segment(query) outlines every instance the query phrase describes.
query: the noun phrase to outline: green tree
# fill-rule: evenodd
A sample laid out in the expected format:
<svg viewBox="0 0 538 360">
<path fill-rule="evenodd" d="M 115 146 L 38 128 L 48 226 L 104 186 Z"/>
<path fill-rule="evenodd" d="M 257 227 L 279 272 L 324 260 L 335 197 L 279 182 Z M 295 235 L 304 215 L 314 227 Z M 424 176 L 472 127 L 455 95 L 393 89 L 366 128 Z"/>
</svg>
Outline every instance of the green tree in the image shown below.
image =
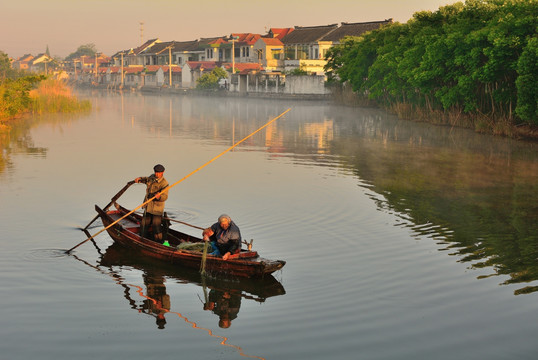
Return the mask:
<svg viewBox="0 0 538 360">
<path fill-rule="evenodd" d="M 4 81 L 6 78 L 10 78 L 14 72 L 11 66 L 11 63 L 7 54 L 1 51 L 0 52 L 0 83 Z"/>
<path fill-rule="evenodd" d="M 68 55 L 64 60 L 69 61 L 73 59 L 78 58 L 82 56 L 94 56 L 97 52 L 97 50 L 95 44 L 91 43 L 83 45 L 82 45 L 78 47 L 76 51 Z"/>
<path fill-rule="evenodd" d="M 528 43 L 518 61 L 517 70 L 519 75 L 516 81 L 518 96 L 516 111 L 517 115 L 523 120 L 533 124 L 538 125 L 538 41 L 538 37 L 533 37 Z"/>
<path fill-rule="evenodd" d="M 442 110 L 457 114 L 464 113 L 477 116 L 488 115 L 495 121 L 505 119 L 514 122 L 514 111 L 522 120 L 529 121 L 536 117 L 535 82 L 536 77 L 534 44 L 526 45 L 531 38 L 535 38 L 538 25 L 538 0 L 468 0 L 441 7 L 435 12 L 425 11 L 418 12 L 405 24 L 396 23 L 354 38 L 347 38 L 328 52 L 326 70 L 331 81 L 336 80 L 350 84 L 353 90 L 389 107 L 401 103 L 432 111 Z"/>
<path fill-rule="evenodd" d="M 218 89 L 219 85 L 219 80 L 227 78 L 227 72 L 220 67 L 215 67 L 210 73 L 206 73 L 201 76 L 197 81 L 197 89 Z"/>
<path fill-rule="evenodd" d="M 30 104 L 30 99 L 29 92 L 35 85 L 46 78 L 44 75 L 38 75 L 34 76 L 27 76 L 16 80 L 8 79 L 3 82 L 0 86 L 0 110 L 0 116 L 4 116 L 8 118 L 16 116 L 27 110 Z"/>
</svg>

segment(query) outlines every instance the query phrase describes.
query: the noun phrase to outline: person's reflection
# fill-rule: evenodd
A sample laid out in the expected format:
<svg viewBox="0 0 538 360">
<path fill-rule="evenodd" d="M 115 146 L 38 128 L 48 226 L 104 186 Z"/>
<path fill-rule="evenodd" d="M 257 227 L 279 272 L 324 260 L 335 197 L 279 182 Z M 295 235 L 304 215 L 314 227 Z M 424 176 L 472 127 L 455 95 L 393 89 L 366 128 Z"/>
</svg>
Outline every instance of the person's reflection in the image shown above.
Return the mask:
<svg viewBox="0 0 538 360">
<path fill-rule="evenodd" d="M 204 310 L 209 310 L 219 316 L 219 327 L 224 328 L 229 328 L 231 325 L 231 321 L 237 318 L 241 303 L 241 295 L 231 290 L 229 291 L 225 291 L 212 289 L 209 293 L 208 300 L 204 305 Z"/>
<path fill-rule="evenodd" d="M 157 276 L 145 273 L 143 276 L 144 283 L 146 286 L 148 299 L 143 300 L 143 304 L 139 310 L 156 317 L 156 324 L 159 329 L 164 329 L 166 322 L 164 314 L 170 309 L 170 297 L 166 292 L 166 288 L 164 284 L 165 279 L 161 276 Z"/>
</svg>

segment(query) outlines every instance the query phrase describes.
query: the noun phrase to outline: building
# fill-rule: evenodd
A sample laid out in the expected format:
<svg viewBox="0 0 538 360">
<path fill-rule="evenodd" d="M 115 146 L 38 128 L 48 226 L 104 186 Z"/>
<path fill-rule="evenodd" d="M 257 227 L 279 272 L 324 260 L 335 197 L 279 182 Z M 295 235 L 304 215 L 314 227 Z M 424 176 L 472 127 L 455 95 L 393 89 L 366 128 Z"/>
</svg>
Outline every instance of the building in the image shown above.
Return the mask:
<svg viewBox="0 0 538 360">
<path fill-rule="evenodd" d="M 172 54 L 173 64 L 178 64 L 176 65 L 182 66 L 188 61 L 201 61 L 204 57 L 205 49 L 201 47 L 199 39 L 190 41 L 176 42 L 174 47 L 172 50 Z"/>
<path fill-rule="evenodd" d="M 267 38 L 263 37 L 259 38 L 253 46 L 253 50 L 257 56 L 257 61 L 267 72 L 278 71 L 284 71 L 284 45 L 280 39 L 276 38 Z"/>
<path fill-rule="evenodd" d="M 289 72 L 299 68 L 309 73 L 324 74 L 325 59 L 328 50 L 333 46 L 339 44 L 342 39 L 347 36 L 359 36 L 365 33 L 379 28 L 384 25 L 392 23 L 392 18 L 388 20 L 358 23 L 348 23 L 342 22 L 340 26 L 333 24 L 322 26 L 302 27 L 296 26 L 293 32 L 286 34 L 281 40 L 284 45 L 285 70 Z"/>
<path fill-rule="evenodd" d="M 12 63 L 12 67 L 17 70 L 29 70 L 31 62 L 34 58 L 34 56 L 30 54 L 26 54 L 16 60 Z"/>
<path fill-rule="evenodd" d="M 206 72 L 211 72 L 215 67 L 223 65 L 221 62 L 211 61 L 187 61 L 182 68 L 181 74 L 182 82 L 182 87 L 188 88 L 192 88 L 196 87 L 196 83 L 199 78 Z"/>
</svg>

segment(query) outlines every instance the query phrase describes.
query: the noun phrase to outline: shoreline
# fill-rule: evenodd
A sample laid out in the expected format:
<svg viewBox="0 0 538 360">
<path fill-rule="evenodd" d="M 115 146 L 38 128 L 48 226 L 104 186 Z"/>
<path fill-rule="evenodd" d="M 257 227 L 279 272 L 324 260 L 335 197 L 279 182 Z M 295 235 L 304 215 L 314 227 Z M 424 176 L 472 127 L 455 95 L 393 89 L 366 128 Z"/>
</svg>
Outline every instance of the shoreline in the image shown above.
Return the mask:
<svg viewBox="0 0 538 360">
<path fill-rule="evenodd" d="M 263 99 L 270 100 L 320 101 L 336 105 L 351 107 L 373 107 L 396 116 L 401 120 L 426 123 L 435 126 L 449 126 L 468 129 L 480 133 L 488 134 L 496 136 L 508 138 L 519 141 L 525 141 L 538 142 L 538 126 L 534 127 L 526 124 L 518 125 L 509 125 L 510 135 L 496 133 L 491 129 L 478 129 L 475 127 L 430 121 L 427 115 L 409 114 L 409 116 L 402 116 L 395 111 L 371 104 L 360 103 L 359 97 L 348 98 L 344 99 L 333 93 L 323 94 L 300 94 L 260 92 L 231 92 L 224 90 L 200 90 L 188 88 L 146 87 L 127 87 L 123 89 L 113 86 L 90 86 L 70 83 L 76 89 L 105 91 L 122 92 L 139 92 L 145 94 L 160 94 L 186 96 L 196 96 L 219 97 Z M 21 117 L 22 116 L 0 120 L 0 131 L 9 130 L 9 122 Z"/>
</svg>

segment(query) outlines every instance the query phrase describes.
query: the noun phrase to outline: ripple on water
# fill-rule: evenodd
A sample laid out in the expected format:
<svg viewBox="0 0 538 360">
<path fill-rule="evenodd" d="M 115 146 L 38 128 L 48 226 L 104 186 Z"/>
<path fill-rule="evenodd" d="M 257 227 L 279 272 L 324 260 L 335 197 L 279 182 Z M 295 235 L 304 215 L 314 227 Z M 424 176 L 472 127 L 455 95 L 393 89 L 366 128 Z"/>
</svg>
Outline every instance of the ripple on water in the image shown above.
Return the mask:
<svg viewBox="0 0 538 360">
<path fill-rule="evenodd" d="M 59 259 L 65 258 L 71 256 L 66 253 L 67 249 L 31 249 L 23 253 L 22 260 L 30 262 L 55 261 Z"/>
</svg>

